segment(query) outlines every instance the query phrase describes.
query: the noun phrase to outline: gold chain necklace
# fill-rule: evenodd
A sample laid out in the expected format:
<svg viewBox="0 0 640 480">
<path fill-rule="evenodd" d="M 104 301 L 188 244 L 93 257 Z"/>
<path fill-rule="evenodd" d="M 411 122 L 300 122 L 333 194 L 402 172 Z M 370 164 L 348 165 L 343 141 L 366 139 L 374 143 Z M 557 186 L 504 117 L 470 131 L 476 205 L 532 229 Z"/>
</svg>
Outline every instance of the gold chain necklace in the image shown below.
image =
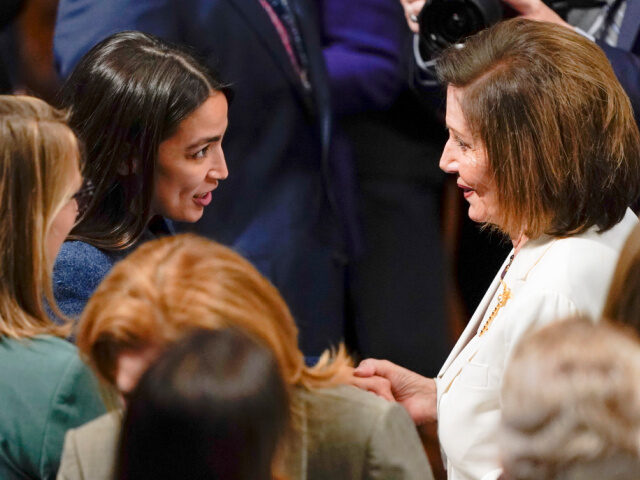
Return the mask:
<svg viewBox="0 0 640 480">
<path fill-rule="evenodd" d="M 500 276 L 500 283 L 502 287 L 502 293 L 498 296 L 498 300 L 496 305 L 485 323 L 480 331 L 479 336 L 484 335 L 488 330 L 490 326 L 500 310 L 506 305 L 508 301 L 511 297 L 511 290 L 509 289 L 504 281 L 504 278 L 512 263 L 515 257 L 515 253 L 510 256 L 509 261 L 503 270 Z"/>
</svg>

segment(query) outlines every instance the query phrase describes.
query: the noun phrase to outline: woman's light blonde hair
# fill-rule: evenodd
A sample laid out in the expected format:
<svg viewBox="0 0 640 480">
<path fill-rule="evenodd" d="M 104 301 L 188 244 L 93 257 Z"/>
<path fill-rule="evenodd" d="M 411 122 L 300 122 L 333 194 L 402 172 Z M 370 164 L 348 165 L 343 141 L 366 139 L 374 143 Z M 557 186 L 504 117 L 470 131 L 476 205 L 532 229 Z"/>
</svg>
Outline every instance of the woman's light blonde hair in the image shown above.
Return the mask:
<svg viewBox="0 0 640 480">
<path fill-rule="evenodd" d="M 517 18 L 502 22 L 469 38 L 462 48 L 450 47 L 438 61 L 437 68 L 442 83 L 462 89 L 460 104 L 465 119 L 473 135 L 484 144 L 489 169 L 495 180 L 500 216 L 495 222 L 501 230 L 511 234 L 524 231 L 530 239 L 543 235 L 564 236 L 582 232 L 594 225 L 601 231 L 609 229 L 621 220 L 627 208 L 640 195 L 640 138 L 630 102 L 616 77 L 606 56 L 596 44 L 571 29 L 548 23 Z"/>
<path fill-rule="evenodd" d="M 632 326 L 640 334 L 640 225 L 637 225 L 628 237 L 622 250 L 615 270 L 602 314 L 604 318 Z"/>
<path fill-rule="evenodd" d="M 501 447 L 505 478 L 511 480 L 635 480 L 640 478 L 640 343 L 634 331 L 602 321 L 596 325 L 585 319 L 575 318 L 550 325 L 525 338 L 515 350 L 504 376 L 501 401 L 502 424 L 501 431 Z"/>
<path fill-rule="evenodd" d="M 48 258 L 46 239 L 54 219 L 74 192 L 73 179 L 80 167 L 80 153 L 76 138 L 66 123 L 68 115 L 33 97 L 0 95 L 0 221 L 3 225 L 0 229 L 0 335 L 15 338 L 29 337 L 47 333 L 65 337 L 70 327 L 53 324 L 49 318 L 44 304 L 45 300 L 53 311 L 59 314 L 52 294 L 51 277 L 54 259 Z"/>
<path fill-rule="evenodd" d="M 342 344 L 333 355 L 326 351 L 314 368 L 305 366 L 303 355 L 298 346 L 298 331 L 288 307 L 275 287 L 258 272 L 251 264 L 229 248 L 192 234 L 185 234 L 151 241 L 141 246 L 133 253 L 115 266 L 105 278 L 89 301 L 80 320 L 77 341 L 79 349 L 104 382 L 114 387 L 118 356 L 121 352 L 169 345 L 194 329 L 219 329 L 229 327 L 241 329 L 265 345 L 273 352 L 287 384 L 315 388 L 340 384 L 345 366 L 351 366 L 351 362 Z"/>
</svg>

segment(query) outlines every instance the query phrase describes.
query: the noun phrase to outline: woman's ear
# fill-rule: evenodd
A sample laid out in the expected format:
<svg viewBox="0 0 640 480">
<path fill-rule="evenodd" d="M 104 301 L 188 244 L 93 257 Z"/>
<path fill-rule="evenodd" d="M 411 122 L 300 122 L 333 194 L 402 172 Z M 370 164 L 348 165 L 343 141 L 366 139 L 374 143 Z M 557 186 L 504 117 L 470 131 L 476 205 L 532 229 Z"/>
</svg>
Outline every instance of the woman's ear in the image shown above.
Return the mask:
<svg viewBox="0 0 640 480">
<path fill-rule="evenodd" d="M 117 171 L 119 175 L 124 176 L 131 176 L 139 171 L 138 167 L 139 163 L 138 159 L 135 157 L 130 157 L 122 162 L 118 167 Z"/>
</svg>

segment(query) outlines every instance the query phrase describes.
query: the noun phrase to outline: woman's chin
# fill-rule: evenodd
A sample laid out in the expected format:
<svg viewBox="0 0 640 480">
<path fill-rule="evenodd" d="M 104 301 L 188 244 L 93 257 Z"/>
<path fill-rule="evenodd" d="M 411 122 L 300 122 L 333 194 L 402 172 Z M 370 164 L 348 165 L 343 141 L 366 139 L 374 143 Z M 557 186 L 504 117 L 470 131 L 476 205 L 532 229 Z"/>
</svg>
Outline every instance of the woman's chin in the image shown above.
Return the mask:
<svg viewBox="0 0 640 480">
<path fill-rule="evenodd" d="M 486 212 L 478 209 L 471 205 L 468 211 L 468 216 L 473 222 L 478 223 L 490 223 L 489 217 Z"/>
</svg>

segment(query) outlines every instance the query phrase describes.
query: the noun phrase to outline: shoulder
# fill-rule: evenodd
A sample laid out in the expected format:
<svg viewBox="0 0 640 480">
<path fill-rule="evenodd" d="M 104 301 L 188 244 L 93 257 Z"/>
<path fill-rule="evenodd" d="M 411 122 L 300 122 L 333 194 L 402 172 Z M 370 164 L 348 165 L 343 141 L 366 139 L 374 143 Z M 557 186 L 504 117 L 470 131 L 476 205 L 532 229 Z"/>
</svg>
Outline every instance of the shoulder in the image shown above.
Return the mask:
<svg viewBox="0 0 640 480">
<path fill-rule="evenodd" d="M 621 250 L 628 236 L 638 222 L 637 217 L 629 210 L 623 220 L 607 231 L 598 234 L 596 227 L 583 233 L 564 238 L 550 239 L 536 247 L 540 256 L 539 262 L 533 261 L 526 282 L 534 290 L 541 294 L 565 296 L 575 302 L 580 310 L 586 309 L 590 314 L 598 314 L 600 299 L 606 292 Z M 593 304 L 594 299 L 598 299 L 597 305 Z"/>
<path fill-rule="evenodd" d="M 103 415 L 76 428 L 69 430 L 66 441 L 71 441 L 79 443 L 89 449 L 96 450 L 100 449 L 104 446 L 109 446 L 116 441 L 120 431 L 122 419 L 122 414 L 118 411 L 112 411 Z"/>
<path fill-rule="evenodd" d="M 22 389 L 39 393 L 33 398 L 53 411 L 58 407 L 63 411 L 54 420 L 68 419 L 75 426 L 104 412 L 104 407 L 98 393 L 97 381 L 89 369 L 80 358 L 76 347 L 66 340 L 49 335 L 40 335 L 33 338 L 21 340 L 13 340 L 3 339 L 0 359 L 5 366 L 4 372 L 12 371 L 21 381 Z"/>
<path fill-rule="evenodd" d="M 94 284 L 96 279 L 101 280 L 118 260 L 119 256 L 113 253 L 104 251 L 84 242 L 78 241 L 71 241 L 63 243 L 55 262 L 53 274 L 55 285 L 66 282 L 81 283 L 89 282 L 90 286 Z"/>
<path fill-rule="evenodd" d="M 2 409 L 14 418 L 2 417 L 3 435 L 13 440 L 13 447 L 34 461 L 39 476 L 49 478 L 50 473 L 57 471 L 65 431 L 94 418 L 105 411 L 98 393 L 97 384 L 90 372 L 80 359 L 74 346 L 61 338 L 44 335 L 28 339 L 17 340 L 3 339 L 0 343 L 0 362 L 4 365 L 0 379 L 0 384 L 12 387 L 2 391 Z"/>
<path fill-rule="evenodd" d="M 365 419 L 367 424 L 371 423 L 372 416 L 386 415 L 395 405 L 369 392 L 347 385 L 343 385 L 334 387 L 311 390 L 298 389 L 295 394 L 298 400 L 302 400 L 305 404 L 309 414 L 317 414 L 324 412 L 333 416 L 349 416 L 351 426 L 354 421 Z"/>
<path fill-rule="evenodd" d="M 58 478 L 65 480 L 78 480 L 82 479 L 105 480 L 113 478 L 113 466 L 115 461 L 117 444 L 121 423 L 121 412 L 110 412 L 77 428 L 69 430 L 66 434 Z"/>
<path fill-rule="evenodd" d="M 66 340 L 49 335 L 39 335 L 32 338 L 16 340 L 6 338 L 2 339 L 0 351 L 0 358 L 7 356 L 14 357 L 14 361 L 8 363 L 20 371 L 23 376 L 30 373 L 50 380 L 42 384 L 50 384 L 70 369 L 74 370 L 83 365 L 78 355 L 76 347 Z M 17 365 L 22 362 L 22 366 Z"/>
<path fill-rule="evenodd" d="M 93 292 L 120 257 L 116 254 L 101 250 L 87 243 L 78 241 L 63 242 L 55 263 L 53 271 L 53 283 L 54 295 L 59 307 L 66 315 L 73 316 L 79 315 Z"/>
<path fill-rule="evenodd" d="M 431 479 L 431 471 L 415 427 L 408 414 L 402 406 L 387 401 L 373 394 L 350 386 L 342 386 L 306 391 L 299 389 L 296 395 L 305 405 L 307 432 L 306 444 L 308 449 L 310 469 L 337 478 L 402 478 Z"/>
</svg>

